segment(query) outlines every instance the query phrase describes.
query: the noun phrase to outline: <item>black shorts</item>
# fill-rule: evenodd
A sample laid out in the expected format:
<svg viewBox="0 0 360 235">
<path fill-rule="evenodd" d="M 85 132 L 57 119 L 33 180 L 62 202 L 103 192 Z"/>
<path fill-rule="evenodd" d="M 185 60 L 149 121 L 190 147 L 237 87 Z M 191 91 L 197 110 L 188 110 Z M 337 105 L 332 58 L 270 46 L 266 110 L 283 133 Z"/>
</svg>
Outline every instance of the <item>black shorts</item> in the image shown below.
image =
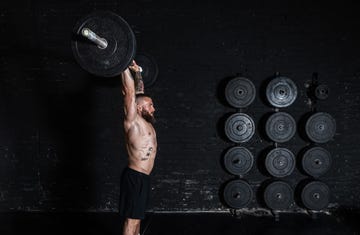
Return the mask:
<svg viewBox="0 0 360 235">
<path fill-rule="evenodd" d="M 138 219 L 145 219 L 145 212 L 147 205 L 150 192 L 150 176 L 127 167 L 123 171 L 121 179 L 120 190 L 120 196 L 119 211 L 120 215 L 127 218 Z"/>
</svg>

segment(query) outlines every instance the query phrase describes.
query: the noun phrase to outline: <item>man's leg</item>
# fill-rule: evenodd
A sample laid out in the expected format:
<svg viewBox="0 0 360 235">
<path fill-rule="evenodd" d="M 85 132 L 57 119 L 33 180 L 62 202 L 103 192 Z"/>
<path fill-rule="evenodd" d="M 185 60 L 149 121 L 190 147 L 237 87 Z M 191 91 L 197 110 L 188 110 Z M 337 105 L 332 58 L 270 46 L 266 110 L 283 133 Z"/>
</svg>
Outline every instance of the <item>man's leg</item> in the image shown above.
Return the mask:
<svg viewBox="0 0 360 235">
<path fill-rule="evenodd" d="M 124 235 L 138 235 L 140 230 L 140 220 L 138 219 L 134 219 L 126 218 L 124 223 L 123 234 Z"/>
<path fill-rule="evenodd" d="M 139 235 L 140 235 L 140 227 L 141 223 L 139 220 L 139 222 L 136 229 L 136 233 L 134 234 Z"/>
</svg>

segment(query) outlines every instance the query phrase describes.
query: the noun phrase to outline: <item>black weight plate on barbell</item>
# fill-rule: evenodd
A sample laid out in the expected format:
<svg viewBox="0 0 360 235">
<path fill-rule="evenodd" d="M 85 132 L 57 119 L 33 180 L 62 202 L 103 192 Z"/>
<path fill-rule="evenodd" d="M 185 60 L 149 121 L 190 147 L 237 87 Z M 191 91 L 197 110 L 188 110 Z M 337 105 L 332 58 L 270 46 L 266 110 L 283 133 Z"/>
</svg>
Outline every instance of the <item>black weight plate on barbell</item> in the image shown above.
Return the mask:
<svg viewBox="0 0 360 235">
<path fill-rule="evenodd" d="M 295 165 L 295 157 L 293 153 L 289 150 L 285 148 L 273 148 L 267 155 L 265 161 L 265 166 L 267 170 L 272 176 L 277 177 L 284 177 L 289 175 L 293 172 Z"/>
<path fill-rule="evenodd" d="M 283 112 L 278 112 L 271 115 L 266 122 L 265 130 L 267 135 L 272 141 L 282 143 L 289 141 L 295 134 L 296 130 L 296 123 L 294 119 L 290 114 Z"/>
<path fill-rule="evenodd" d="M 316 86 L 315 91 L 315 97 L 320 100 L 324 100 L 328 98 L 329 94 L 329 90 L 328 86 L 324 84 L 319 84 L 321 85 Z"/>
<path fill-rule="evenodd" d="M 135 59 L 136 63 L 144 70 L 141 73 L 145 89 L 146 88 L 151 87 L 155 82 L 157 78 L 158 74 L 158 66 L 153 56 L 150 55 L 145 53 L 140 53 L 136 54 Z"/>
<path fill-rule="evenodd" d="M 253 195 L 253 191 L 248 183 L 242 180 L 232 180 L 226 184 L 223 195 L 225 203 L 232 208 L 239 209 L 244 207 L 249 204 L 249 203 L 252 199 Z"/>
<path fill-rule="evenodd" d="M 241 77 L 238 77 L 231 79 L 227 84 L 225 88 L 225 95 L 226 99 L 231 106 L 237 108 L 244 108 L 248 106 L 254 101 L 256 94 L 256 90 L 254 84 L 247 78 Z"/>
<path fill-rule="evenodd" d="M 330 169 L 332 160 L 329 151 L 321 147 L 313 147 L 305 151 L 302 158 L 302 167 L 307 174 L 314 177 L 318 177 L 324 174 Z"/>
<path fill-rule="evenodd" d="M 266 204 L 270 209 L 277 210 L 281 210 L 288 209 L 293 201 L 293 191 L 289 184 L 286 183 L 282 181 L 275 181 L 270 184 L 265 188 L 264 195 L 264 200 Z"/>
<path fill-rule="evenodd" d="M 225 133 L 228 138 L 232 141 L 236 143 L 241 143 L 246 142 L 251 139 L 255 132 L 255 124 L 253 120 L 249 115 L 242 113 L 236 113 L 232 115 L 226 120 L 225 125 Z"/>
<path fill-rule="evenodd" d="M 266 88 L 266 96 L 268 101 L 272 106 L 277 107 L 287 107 L 289 106 L 296 100 L 297 96 L 297 87 L 295 83 L 289 78 L 285 77 L 276 77 L 270 81 Z"/>
<path fill-rule="evenodd" d="M 309 183 L 302 189 L 301 194 L 301 200 L 305 207 L 311 210 L 319 210 L 323 209 L 328 206 L 330 198 L 330 190 L 328 186 L 324 183 L 319 181 L 314 181 Z"/>
<path fill-rule="evenodd" d="M 241 175 L 245 174 L 250 171 L 253 165 L 254 159 L 253 155 L 252 154 L 247 148 L 243 147 L 236 147 L 238 146 L 230 148 L 225 154 L 224 157 L 224 163 L 226 170 L 230 173 L 234 175 Z"/>
<path fill-rule="evenodd" d="M 118 75 L 125 70 L 135 57 L 136 49 L 136 41 L 134 33 L 126 21 L 118 15 L 110 11 L 96 11 L 79 20 L 76 24 L 73 37 L 71 42 L 72 50 L 76 60 L 82 68 L 92 74 L 103 77 L 113 77 Z M 98 35 L 100 37 L 106 39 L 108 45 L 105 49 L 101 49 L 95 44 L 81 35 L 81 31 L 84 27 L 88 28 Z"/>
<path fill-rule="evenodd" d="M 336 124 L 335 120 L 330 114 L 322 112 L 317 112 L 319 113 L 312 114 L 308 119 L 306 122 L 305 126 L 305 130 L 307 135 L 310 140 L 316 143 L 325 143 L 332 139 L 334 137 L 336 130 Z"/>
</svg>

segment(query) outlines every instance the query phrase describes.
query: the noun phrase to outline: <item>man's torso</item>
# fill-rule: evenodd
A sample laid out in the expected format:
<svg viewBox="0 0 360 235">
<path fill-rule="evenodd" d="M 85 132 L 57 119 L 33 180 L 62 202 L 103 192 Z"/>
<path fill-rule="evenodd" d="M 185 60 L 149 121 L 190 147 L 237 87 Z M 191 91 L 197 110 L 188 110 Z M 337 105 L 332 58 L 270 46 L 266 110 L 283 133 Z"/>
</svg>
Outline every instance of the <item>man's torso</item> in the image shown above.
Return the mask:
<svg viewBox="0 0 360 235">
<path fill-rule="evenodd" d="M 152 170 L 157 150 L 157 145 L 156 134 L 155 130 L 152 125 L 143 119 L 143 118 L 139 116 L 131 123 L 124 123 L 126 139 L 127 141 L 127 149 L 129 157 L 129 167 L 135 170 L 149 175 Z"/>
</svg>

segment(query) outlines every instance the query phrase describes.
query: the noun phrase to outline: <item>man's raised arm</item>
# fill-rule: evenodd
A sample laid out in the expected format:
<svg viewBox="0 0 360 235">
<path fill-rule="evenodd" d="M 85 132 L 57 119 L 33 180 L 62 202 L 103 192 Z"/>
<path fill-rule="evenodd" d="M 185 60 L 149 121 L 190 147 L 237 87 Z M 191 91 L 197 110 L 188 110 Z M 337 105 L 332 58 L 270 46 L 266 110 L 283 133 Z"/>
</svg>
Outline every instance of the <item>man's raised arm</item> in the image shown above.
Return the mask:
<svg viewBox="0 0 360 235">
<path fill-rule="evenodd" d="M 121 74 L 122 78 L 122 92 L 124 96 L 124 105 L 125 121 L 130 122 L 134 120 L 135 120 L 137 114 L 136 97 L 134 80 L 129 69 L 128 68 Z"/>
</svg>

